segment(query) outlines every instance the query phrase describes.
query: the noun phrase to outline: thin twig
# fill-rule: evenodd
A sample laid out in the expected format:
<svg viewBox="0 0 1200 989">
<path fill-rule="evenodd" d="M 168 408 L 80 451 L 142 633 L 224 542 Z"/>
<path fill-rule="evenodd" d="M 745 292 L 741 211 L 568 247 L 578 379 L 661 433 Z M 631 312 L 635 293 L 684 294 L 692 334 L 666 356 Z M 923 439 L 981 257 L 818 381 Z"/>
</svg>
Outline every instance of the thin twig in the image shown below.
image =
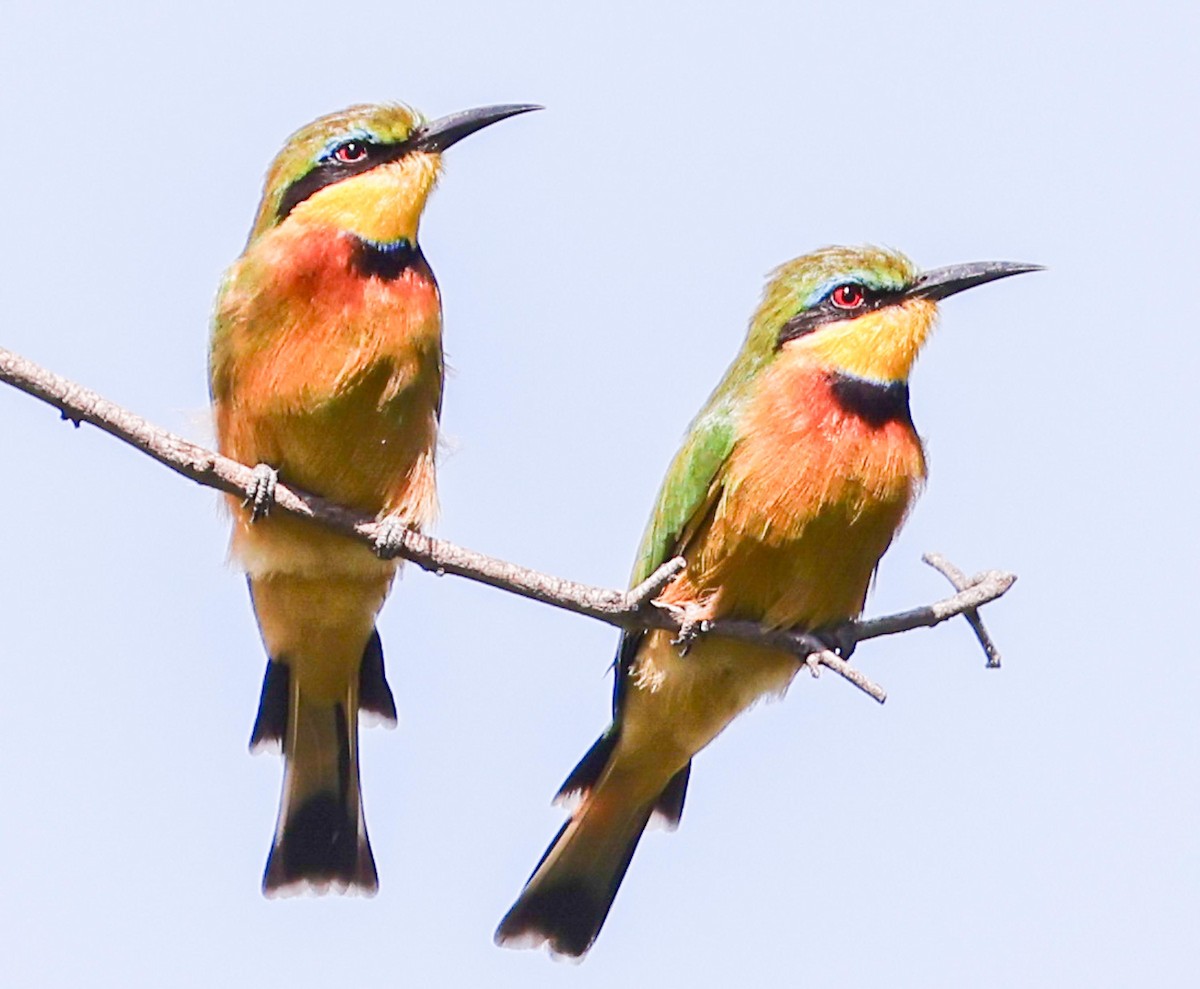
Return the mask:
<svg viewBox="0 0 1200 989">
<path fill-rule="evenodd" d="M 999 651 L 983 623 L 976 607 L 971 607 L 961 612 L 974 631 L 985 653 L 986 659 L 986 668 L 1001 668 L 1001 657 Z M 931 552 L 923 555 L 923 561 L 943 574 L 959 592 L 977 584 L 984 575 L 978 575 L 974 578 L 968 578 L 953 564 L 940 554 Z M 1008 587 L 1016 580 L 1015 575 L 1012 575 Z"/>
<path fill-rule="evenodd" d="M 665 563 L 656 570 L 644 581 L 628 591 L 626 595 L 626 607 L 635 612 L 650 604 L 653 600 L 674 578 L 686 568 L 686 560 L 682 557 L 675 557 Z"/>
<path fill-rule="evenodd" d="M 397 530 L 332 502 L 277 482 L 272 510 L 306 519 L 374 548 L 384 528 L 395 554 L 436 575 L 453 574 L 628 630 L 659 629 L 680 633 L 682 621 L 665 608 L 654 606 L 653 599 L 686 565 L 682 559 L 669 560 L 639 586 L 624 592 L 566 580 L 503 561 L 412 530 Z M 255 491 L 258 480 L 255 470 L 159 428 L 109 400 L 0 347 L 0 380 L 52 405 L 76 425 L 87 421 L 198 483 L 242 498 Z M 840 641 L 860 641 L 937 624 L 959 614 L 973 614 L 978 607 L 1003 595 L 1016 578 L 1010 574 L 991 570 L 963 583 L 954 597 L 900 614 L 845 624 L 838 631 Z M 806 661 L 831 669 L 882 703 L 887 696 L 881 687 L 828 649 L 824 641 L 803 631 L 774 629 L 749 621 L 722 619 L 707 624 L 704 634 L 723 636 L 787 651 Z"/>
</svg>

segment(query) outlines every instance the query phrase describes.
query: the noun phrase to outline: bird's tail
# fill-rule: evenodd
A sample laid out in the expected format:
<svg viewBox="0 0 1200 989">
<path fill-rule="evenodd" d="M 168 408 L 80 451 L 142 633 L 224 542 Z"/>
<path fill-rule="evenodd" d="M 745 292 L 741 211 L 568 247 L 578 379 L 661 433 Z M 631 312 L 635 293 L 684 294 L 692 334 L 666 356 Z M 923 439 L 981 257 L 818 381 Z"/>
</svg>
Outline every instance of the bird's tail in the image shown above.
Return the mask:
<svg viewBox="0 0 1200 989">
<path fill-rule="evenodd" d="M 358 719 L 359 709 L 395 723 L 395 705 L 384 675 L 378 635 L 373 632 L 363 656 L 359 677 L 346 684 L 340 695 L 305 688 L 304 682 L 291 675 L 287 661 L 270 661 L 264 681 L 262 699 L 251 742 L 252 749 L 280 741 L 285 759 L 283 790 L 275 836 L 263 879 L 263 891 L 270 896 L 310 889 L 316 892 L 354 890 L 370 894 L 379 888 L 376 869 L 367 834 L 360 789 L 358 757 Z"/>
<path fill-rule="evenodd" d="M 496 944 L 513 947 L 538 947 L 545 943 L 552 953 L 579 958 L 587 952 L 599 934 L 643 832 L 653 814 L 659 813 L 671 827 L 679 822 L 690 764 L 675 774 L 665 788 L 647 782 L 645 773 L 622 770 L 611 757 L 616 738 L 611 734 L 600 738 L 569 778 L 559 796 L 580 790 L 582 801 L 546 851 L 515 904 L 504 917 L 495 933 Z"/>
</svg>

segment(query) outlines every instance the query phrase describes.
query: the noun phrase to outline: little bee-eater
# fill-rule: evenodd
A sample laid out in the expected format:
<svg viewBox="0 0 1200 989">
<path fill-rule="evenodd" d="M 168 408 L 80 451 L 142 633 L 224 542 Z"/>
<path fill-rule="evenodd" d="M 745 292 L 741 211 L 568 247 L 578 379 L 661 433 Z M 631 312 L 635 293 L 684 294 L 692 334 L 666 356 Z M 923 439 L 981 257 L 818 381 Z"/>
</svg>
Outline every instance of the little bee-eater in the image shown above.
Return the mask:
<svg viewBox="0 0 1200 989">
<path fill-rule="evenodd" d="M 666 478 L 639 552 L 632 580 L 639 583 L 670 557 L 683 555 L 688 567 L 660 596 L 693 622 L 731 617 L 818 633 L 860 614 L 878 562 L 903 522 L 926 475 L 922 445 L 910 418 L 908 376 L 934 325 L 939 301 L 961 290 L 1037 268 L 1026 264 L 976 263 L 920 272 L 903 256 L 886 250 L 830 247 L 792 261 L 777 270 L 753 319 L 743 348 L 696 419 Z M 795 656 L 772 649 L 701 634 L 682 655 L 666 631 L 624 633 L 617 655 L 613 722 L 564 783 L 557 798 L 579 801 L 496 932 L 497 943 L 531 948 L 545 943 L 556 954 L 580 957 L 591 947 L 600 930 L 643 831 L 655 814 L 670 828 L 680 822 L 692 759 L 740 713 L 765 696 L 783 694 L 801 666 Z"/>
<path fill-rule="evenodd" d="M 422 527 L 436 510 L 434 459 L 443 381 L 440 296 L 435 279 L 418 245 L 418 222 L 441 169 L 441 151 L 489 124 L 537 107 L 512 104 L 471 110 L 430 122 L 402 104 L 360 105 L 321 118 L 293 134 L 271 165 L 247 247 L 225 275 L 216 305 L 210 363 L 211 386 L 220 451 L 226 456 L 259 467 L 260 490 L 248 504 L 229 499 L 234 518 L 231 554 L 245 570 L 268 661 L 251 747 L 281 745 L 286 764 L 277 827 L 262 885 L 267 894 L 294 888 L 376 891 L 378 880 L 361 806 L 357 730 L 359 710 L 394 724 L 396 711 L 374 622 L 396 573 L 396 562 L 382 560 L 365 547 L 294 518 L 263 516 L 276 475 L 287 483 L 399 526 Z"/>
</svg>

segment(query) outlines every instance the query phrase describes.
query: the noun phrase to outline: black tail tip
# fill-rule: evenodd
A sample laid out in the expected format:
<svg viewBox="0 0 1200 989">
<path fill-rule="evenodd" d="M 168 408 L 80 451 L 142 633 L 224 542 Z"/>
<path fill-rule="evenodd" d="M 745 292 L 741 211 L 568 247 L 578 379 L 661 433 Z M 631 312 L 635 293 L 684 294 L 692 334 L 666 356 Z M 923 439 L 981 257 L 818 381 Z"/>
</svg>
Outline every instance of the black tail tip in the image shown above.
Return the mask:
<svg viewBox="0 0 1200 989">
<path fill-rule="evenodd" d="M 265 671 L 258 710 L 250 741 L 250 752 L 255 753 L 272 749 L 282 750 L 283 742 L 286 735 L 290 685 L 290 675 L 288 665 L 268 659 Z"/>
<path fill-rule="evenodd" d="M 361 659 L 359 674 L 359 697 L 360 711 L 369 716 L 368 721 L 394 727 L 397 722 L 397 709 L 392 691 L 387 681 L 382 645 L 378 632 L 373 629 Z"/>
<path fill-rule="evenodd" d="M 595 942 L 611 904 L 611 897 L 606 902 L 580 881 L 533 892 L 527 890 L 503 919 L 494 936 L 496 945 L 514 948 L 537 948 L 545 945 L 553 955 L 576 959 L 582 958 Z"/>
<path fill-rule="evenodd" d="M 287 819 L 270 852 L 263 880 L 263 893 L 269 897 L 305 891 L 324 893 L 331 890 L 342 893 L 353 891 L 372 896 L 378 889 L 378 877 L 368 839 L 357 818 L 337 797 L 331 794 L 316 794 L 308 799 Z"/>
</svg>

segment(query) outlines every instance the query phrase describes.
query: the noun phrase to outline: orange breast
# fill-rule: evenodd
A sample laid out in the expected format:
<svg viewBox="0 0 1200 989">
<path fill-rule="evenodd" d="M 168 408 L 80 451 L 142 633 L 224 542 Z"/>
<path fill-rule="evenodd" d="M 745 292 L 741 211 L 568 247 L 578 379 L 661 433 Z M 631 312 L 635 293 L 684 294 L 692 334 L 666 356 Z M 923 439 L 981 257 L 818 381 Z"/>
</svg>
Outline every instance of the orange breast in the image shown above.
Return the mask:
<svg viewBox="0 0 1200 989">
<path fill-rule="evenodd" d="M 443 378 L 440 303 L 436 284 L 422 261 L 391 278 L 365 276 L 352 263 L 353 241 L 335 230 L 289 223 L 258 241 L 233 269 L 218 312 L 219 331 L 213 361 L 216 422 L 221 452 L 248 465 L 263 461 L 277 468 L 284 481 L 371 514 L 399 513 L 417 526 L 429 521 L 437 508 L 433 465 Z M 310 527 L 271 517 L 251 528 L 239 504 L 234 550 L 256 569 L 249 557 L 296 556 L 330 540 Z"/>
<path fill-rule="evenodd" d="M 817 628 L 860 614 L 877 563 L 902 523 L 924 477 L 925 465 L 921 444 L 907 417 L 872 421 L 849 409 L 834 393 L 831 374 L 801 354 L 782 353 L 764 373 L 741 422 L 738 441 L 721 476 L 722 492 L 687 546 L 688 576 L 671 588 L 668 597 L 702 602 L 706 615 L 754 618 L 778 627 L 799 626 Z"/>
</svg>

